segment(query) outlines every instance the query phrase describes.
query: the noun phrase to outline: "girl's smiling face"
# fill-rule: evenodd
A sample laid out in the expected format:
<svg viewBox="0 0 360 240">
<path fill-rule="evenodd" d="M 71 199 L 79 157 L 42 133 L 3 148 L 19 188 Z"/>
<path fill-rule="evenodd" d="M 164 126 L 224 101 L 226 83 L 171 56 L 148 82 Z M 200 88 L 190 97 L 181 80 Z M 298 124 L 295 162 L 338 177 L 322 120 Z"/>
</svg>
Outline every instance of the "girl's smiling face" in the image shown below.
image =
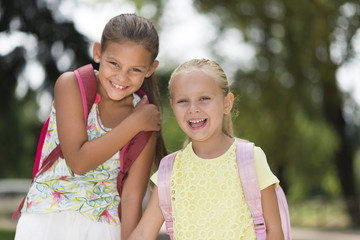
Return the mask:
<svg viewBox="0 0 360 240">
<path fill-rule="evenodd" d="M 119 101 L 139 90 L 145 78 L 150 76 L 155 70 L 158 64 L 158 61 L 151 63 L 151 53 L 145 49 L 142 45 L 132 42 L 119 43 L 110 41 L 103 52 L 101 52 L 100 44 L 94 44 L 94 61 L 100 63 L 99 70 L 99 79 L 100 83 L 99 90 L 102 97 L 105 96 L 114 101 Z"/>
<path fill-rule="evenodd" d="M 215 79 L 203 71 L 195 69 L 193 70 L 180 73 L 174 77 L 171 89 L 171 98 L 170 103 L 178 123 L 181 128 L 193 142 L 197 141 L 201 142 L 210 140 L 223 139 L 218 137 L 223 135 L 223 115 L 229 113 L 232 106 L 233 96 L 230 92 L 226 97 L 218 85 Z"/>
</svg>

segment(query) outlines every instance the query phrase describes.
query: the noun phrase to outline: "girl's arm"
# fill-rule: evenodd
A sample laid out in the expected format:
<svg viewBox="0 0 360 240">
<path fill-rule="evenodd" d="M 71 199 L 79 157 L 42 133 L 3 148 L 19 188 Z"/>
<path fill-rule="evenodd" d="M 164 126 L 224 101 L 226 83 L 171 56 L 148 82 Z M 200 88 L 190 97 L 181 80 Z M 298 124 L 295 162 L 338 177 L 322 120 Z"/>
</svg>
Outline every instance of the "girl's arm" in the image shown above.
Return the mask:
<svg viewBox="0 0 360 240">
<path fill-rule="evenodd" d="M 161 210 L 159 206 L 158 191 L 157 186 L 155 186 L 149 203 L 139 223 L 131 234 L 128 240 L 155 240 L 157 237 L 164 220 Z"/>
<path fill-rule="evenodd" d="M 263 209 L 263 213 L 265 221 L 266 227 L 267 236 L 267 240 L 283 240 L 284 238 L 283 232 L 282 230 L 280 214 L 278 204 L 277 198 L 275 190 L 275 186 L 274 184 L 262 190 L 261 191 L 261 200 Z"/>
<path fill-rule="evenodd" d="M 82 102 L 77 80 L 73 72 L 68 72 L 61 75 L 56 82 L 54 91 L 55 97 L 56 118 L 59 138 L 61 145 L 62 151 L 67 163 L 72 171 L 77 174 L 83 174 L 93 169 L 110 158 L 140 131 L 155 131 L 159 130 L 160 114 L 156 106 L 151 104 L 145 104 L 141 101 L 131 114 L 130 114 L 119 124 L 108 133 L 89 142 L 84 120 Z"/>
<path fill-rule="evenodd" d="M 149 176 L 155 152 L 156 138 L 157 133 L 153 133 L 145 147 L 133 164 L 129 170 L 128 175 L 126 179 L 123 183 L 123 188 L 121 198 L 121 214 L 122 212 L 121 220 L 121 239 L 126 239 L 134 229 L 139 222 L 142 215 L 142 204 L 143 200 L 149 181 L 150 176 Z"/>
</svg>

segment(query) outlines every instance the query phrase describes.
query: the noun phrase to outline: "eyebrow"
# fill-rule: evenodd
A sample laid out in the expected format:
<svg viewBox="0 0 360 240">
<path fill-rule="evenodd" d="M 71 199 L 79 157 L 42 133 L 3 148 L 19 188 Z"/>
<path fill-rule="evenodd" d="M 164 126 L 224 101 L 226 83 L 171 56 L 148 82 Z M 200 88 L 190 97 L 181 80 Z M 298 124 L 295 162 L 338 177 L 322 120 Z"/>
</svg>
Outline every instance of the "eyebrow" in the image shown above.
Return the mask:
<svg viewBox="0 0 360 240">
<path fill-rule="evenodd" d="M 131 68 L 142 68 L 146 69 L 147 67 L 144 65 L 133 65 L 135 66 L 131 66 Z M 107 56 L 106 59 L 108 60 L 112 60 L 118 62 L 119 62 L 115 57 L 111 56 Z"/>
</svg>

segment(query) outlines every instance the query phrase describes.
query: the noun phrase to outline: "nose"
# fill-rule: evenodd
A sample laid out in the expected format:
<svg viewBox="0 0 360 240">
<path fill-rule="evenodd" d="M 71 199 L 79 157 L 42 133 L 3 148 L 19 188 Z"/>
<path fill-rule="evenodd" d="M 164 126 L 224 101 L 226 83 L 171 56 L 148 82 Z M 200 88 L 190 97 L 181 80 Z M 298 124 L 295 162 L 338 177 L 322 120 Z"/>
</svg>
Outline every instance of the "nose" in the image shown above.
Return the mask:
<svg viewBox="0 0 360 240">
<path fill-rule="evenodd" d="M 195 102 L 191 102 L 189 108 L 189 113 L 196 113 L 200 112 L 200 110 L 196 103 Z"/>
<path fill-rule="evenodd" d="M 121 70 L 120 69 L 117 73 L 117 79 L 120 81 L 125 81 L 127 79 L 127 75 L 125 71 Z"/>
</svg>

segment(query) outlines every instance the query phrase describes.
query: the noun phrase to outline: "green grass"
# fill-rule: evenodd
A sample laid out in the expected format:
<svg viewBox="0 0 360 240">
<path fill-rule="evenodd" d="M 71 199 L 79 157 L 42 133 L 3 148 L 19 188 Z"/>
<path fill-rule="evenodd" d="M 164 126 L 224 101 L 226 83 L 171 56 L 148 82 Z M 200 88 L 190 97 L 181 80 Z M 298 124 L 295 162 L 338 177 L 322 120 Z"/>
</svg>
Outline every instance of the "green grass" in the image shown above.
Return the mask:
<svg viewBox="0 0 360 240">
<path fill-rule="evenodd" d="M 0 230 L 0 240 L 13 240 L 15 236 L 15 231 L 5 230 Z"/>
</svg>

